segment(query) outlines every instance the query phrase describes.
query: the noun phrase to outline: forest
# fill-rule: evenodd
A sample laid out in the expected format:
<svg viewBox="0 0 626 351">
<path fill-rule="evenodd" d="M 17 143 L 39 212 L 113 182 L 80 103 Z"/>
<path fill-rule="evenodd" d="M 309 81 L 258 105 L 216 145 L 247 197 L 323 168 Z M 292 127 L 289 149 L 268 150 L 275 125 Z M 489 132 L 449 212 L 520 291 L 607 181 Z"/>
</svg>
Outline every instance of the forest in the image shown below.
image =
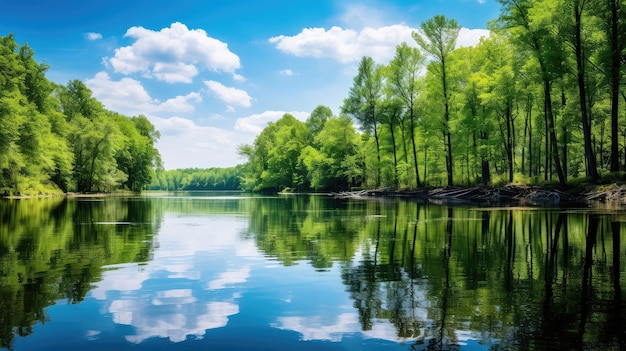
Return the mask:
<svg viewBox="0 0 626 351">
<path fill-rule="evenodd" d="M 79 80 L 70 81 L 64 86 L 49 81 L 45 76 L 48 65 L 34 61 L 34 51 L 27 45 L 18 46 L 12 35 L 0 37 L 0 195 L 35 195 L 46 194 L 111 192 L 121 190 L 139 192 L 151 182 L 155 171 L 161 164 L 159 152 L 154 145 L 160 134 L 145 116 L 127 117 L 105 109 L 102 104 L 93 97 L 91 91 Z"/>
<path fill-rule="evenodd" d="M 166 190 L 330 191 L 387 187 L 413 189 L 422 187 L 492 185 L 511 183 L 548 184 L 598 183 L 604 179 L 621 180 L 626 162 L 626 139 L 624 75 L 626 60 L 626 4 L 618 0 L 500 0 L 501 15 L 489 23 L 490 35 L 471 48 L 456 45 L 461 27 L 455 20 L 439 14 L 421 23 L 420 30 L 413 33 L 413 42 L 398 44 L 394 57 L 386 65 L 363 56 L 338 116 L 327 106 L 318 105 L 304 122 L 288 114 L 266 126 L 251 145 L 239 145 L 239 153 L 246 158 L 245 164 L 229 168 L 163 170 L 155 144 L 160 134 L 145 116 L 128 117 L 105 109 L 81 80 L 72 80 L 64 86 L 49 81 L 45 76 L 48 65 L 34 61 L 34 51 L 27 45 L 18 45 L 11 34 L 0 39 L 0 195 L 31 195 L 75 192 L 86 193 L 119 191 Z"/>
<path fill-rule="evenodd" d="M 414 42 L 398 44 L 394 58 L 387 64 L 376 63 L 371 57 L 362 57 L 352 84 L 337 117 L 327 106 L 318 106 L 304 123 L 287 114 L 266 127 L 251 145 L 241 145 L 239 151 L 247 160 L 241 183 L 243 189 L 257 191 L 329 191 L 376 187 L 413 188 L 432 186 L 520 183 L 565 185 L 576 182 L 597 183 L 605 177 L 620 179 L 626 162 L 626 129 L 623 105 L 626 101 L 622 78 L 626 61 L 626 4 L 618 0 L 497 0 L 501 5 L 501 15 L 489 23 L 490 35 L 471 47 L 458 47 L 457 40 L 461 28 L 456 20 L 439 15 L 421 23 L 419 32 L 413 32 Z"/>
<path fill-rule="evenodd" d="M 243 171 L 243 165 L 239 165 L 232 167 L 216 167 L 207 169 L 199 168 L 192 168 L 168 170 L 158 169 L 151 183 L 148 187 L 148 190 L 175 191 L 214 190 L 218 191 L 225 190 L 238 190 L 241 188 L 240 183 L 240 177 Z"/>
</svg>

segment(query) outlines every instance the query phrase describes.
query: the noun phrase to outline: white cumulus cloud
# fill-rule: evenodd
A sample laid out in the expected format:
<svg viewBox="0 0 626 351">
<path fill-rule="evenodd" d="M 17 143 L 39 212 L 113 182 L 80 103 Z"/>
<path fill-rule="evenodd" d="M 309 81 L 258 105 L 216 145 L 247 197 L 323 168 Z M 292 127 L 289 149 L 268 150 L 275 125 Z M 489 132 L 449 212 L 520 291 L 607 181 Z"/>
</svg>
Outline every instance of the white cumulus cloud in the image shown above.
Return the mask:
<svg viewBox="0 0 626 351">
<path fill-rule="evenodd" d="M 88 40 L 92 41 L 102 39 L 102 37 L 103 37 L 101 33 L 89 32 L 87 33 L 85 33 L 85 38 Z"/>
<path fill-rule="evenodd" d="M 255 136 L 245 133 L 237 133 L 221 128 L 197 125 L 193 120 L 176 116 L 168 118 L 149 116 L 150 121 L 160 133 L 161 137 L 156 144 L 161 155 L 166 169 L 171 169 L 195 167 L 230 167 L 245 161 L 238 155 L 238 146 L 242 144 L 249 144 L 253 142 Z"/>
<path fill-rule="evenodd" d="M 92 78 L 85 80 L 85 84 L 92 90 L 93 96 L 97 98 L 108 109 L 125 115 L 132 116 L 140 114 L 147 114 L 159 112 L 170 112 L 177 113 L 192 112 L 196 109 L 194 104 L 202 102 L 202 98 L 200 94 L 195 91 L 183 96 L 177 96 L 162 102 L 151 97 L 145 89 L 140 81 L 126 77 L 122 78 L 118 81 L 112 80 L 110 76 L 105 72 L 99 72 Z"/>
<path fill-rule="evenodd" d="M 202 102 L 202 98 L 200 94 L 196 92 L 192 92 L 188 94 L 183 96 L 177 96 L 173 98 L 169 99 L 162 103 L 157 106 L 156 111 L 161 112 L 172 112 L 177 113 L 188 112 L 192 112 L 196 110 L 194 104 Z"/>
<path fill-rule="evenodd" d="M 235 71 L 241 67 L 239 56 L 230 51 L 227 44 L 210 36 L 202 29 L 190 29 L 184 24 L 177 22 L 168 27 L 156 32 L 139 26 L 129 28 L 124 36 L 136 40 L 132 45 L 116 49 L 114 57 L 104 59 L 115 71 L 124 74 L 140 73 L 148 77 L 153 77 L 169 83 L 183 82 L 189 84 L 198 73 L 200 69 L 207 69 L 218 72 L 226 72 L 235 75 Z"/>
<path fill-rule="evenodd" d="M 480 39 L 483 37 L 489 37 L 490 31 L 486 29 L 475 29 L 461 28 L 461 29 L 457 38 L 457 47 L 473 46 L 479 43 Z"/>
<path fill-rule="evenodd" d="M 288 36 L 282 35 L 270 38 L 268 42 L 275 44 L 276 48 L 286 53 L 301 57 L 331 58 L 343 63 L 356 62 L 363 56 L 370 56 L 379 61 L 387 60 L 392 57 L 395 51 L 395 46 L 403 41 L 407 42 L 412 41 L 411 33 L 415 30 L 407 26 L 400 24 L 375 28 L 367 27 L 360 31 L 345 29 L 335 26 L 327 30 L 323 28 L 305 28 L 298 34 L 294 36 Z"/>
<path fill-rule="evenodd" d="M 283 69 L 279 71 L 279 74 L 285 76 L 292 76 L 294 74 L 292 70 L 290 69 Z"/>
<path fill-rule="evenodd" d="M 305 121 L 311 113 L 296 111 L 289 112 L 283 111 L 266 111 L 259 114 L 254 114 L 247 117 L 237 119 L 234 126 L 235 130 L 248 133 L 257 134 L 261 132 L 266 127 L 268 123 L 280 119 L 284 114 L 288 113 L 292 115 L 298 120 Z"/>
<path fill-rule="evenodd" d="M 288 36 L 282 35 L 270 38 L 269 41 L 280 51 L 300 57 L 330 58 L 343 63 L 349 63 L 358 61 L 364 56 L 371 56 L 375 61 L 383 63 L 392 58 L 395 53 L 395 49 L 398 44 L 405 42 L 412 46 L 417 46 L 412 37 L 412 33 L 419 30 L 402 24 L 395 24 L 376 28 L 366 27 L 359 31 L 335 26 L 327 30 L 323 28 L 306 28 L 294 36 Z M 458 46 L 476 45 L 482 36 L 488 35 L 489 31 L 482 29 L 472 29 L 462 28 L 457 41 Z"/>
<path fill-rule="evenodd" d="M 221 83 L 214 81 L 208 80 L 210 81 L 204 81 L 205 84 L 216 97 L 230 105 L 236 105 L 246 107 L 250 107 L 252 98 L 248 94 L 246 91 L 239 89 L 231 87 L 226 87 Z"/>
</svg>

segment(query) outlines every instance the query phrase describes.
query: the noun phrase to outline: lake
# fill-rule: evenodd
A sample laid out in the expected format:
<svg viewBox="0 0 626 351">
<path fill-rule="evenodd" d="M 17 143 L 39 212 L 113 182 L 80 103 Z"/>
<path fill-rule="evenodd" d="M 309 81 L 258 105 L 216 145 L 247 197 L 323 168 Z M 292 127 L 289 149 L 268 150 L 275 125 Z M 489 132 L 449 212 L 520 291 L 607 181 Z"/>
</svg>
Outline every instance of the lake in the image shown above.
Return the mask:
<svg viewBox="0 0 626 351">
<path fill-rule="evenodd" d="M 623 289 L 626 280 L 624 211 L 616 209 L 580 209 L 449 206 L 399 199 L 335 199 L 320 195 L 254 196 L 238 193 L 152 193 L 135 197 L 21 199 L 0 201 L 0 349 L 21 350 L 529 350 L 563 349 L 616 350 L 626 347 L 626 311 Z"/>
</svg>

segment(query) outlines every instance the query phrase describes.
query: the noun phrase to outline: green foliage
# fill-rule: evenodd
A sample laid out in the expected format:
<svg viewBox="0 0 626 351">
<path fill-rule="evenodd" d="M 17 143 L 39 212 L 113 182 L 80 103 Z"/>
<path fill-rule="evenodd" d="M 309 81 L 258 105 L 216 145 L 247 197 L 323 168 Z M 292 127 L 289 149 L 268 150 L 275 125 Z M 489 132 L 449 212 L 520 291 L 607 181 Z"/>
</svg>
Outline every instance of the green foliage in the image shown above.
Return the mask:
<svg viewBox="0 0 626 351">
<path fill-rule="evenodd" d="M 241 190 L 241 179 L 244 175 L 244 165 L 239 165 L 234 167 L 201 169 L 197 168 L 170 170 L 157 170 L 152 182 L 148 188 L 150 190 L 163 190 L 167 191 L 188 190 Z"/>
<path fill-rule="evenodd" d="M 338 190 L 346 190 L 351 187 L 360 185 L 362 162 L 358 162 L 359 154 L 359 139 L 349 117 L 344 116 L 330 118 L 314 141 L 314 145 L 319 145 L 319 149 L 308 145 L 303 152 L 301 158 L 306 167 L 312 188 L 317 191 Z"/>
<path fill-rule="evenodd" d="M 256 139 L 253 146 L 240 146 L 240 154 L 248 158 L 248 168 L 242 184 L 245 190 L 260 191 L 282 191 L 288 188 L 299 190 L 308 188 L 307 180 L 304 167 L 300 161 L 301 152 L 309 143 L 310 132 L 305 123 L 298 120 L 290 114 L 286 114 L 276 122 L 270 122 Z"/>
<path fill-rule="evenodd" d="M 153 235 L 157 231 L 163 211 L 157 212 L 151 203 L 118 198 L 109 198 L 106 202 L 80 201 L 58 197 L 37 199 L 5 200 L 0 202 L 0 272 L 0 348 L 11 350 L 16 335 L 24 337 L 33 333 L 35 324 L 44 324 L 50 320 L 46 308 L 63 300 L 71 304 L 80 303 L 95 283 L 102 279 L 103 267 L 117 264 L 149 261 L 154 242 Z M 103 222 L 113 223 L 131 221 L 135 225 L 102 225 Z"/>
<path fill-rule="evenodd" d="M 0 38 L 0 195 L 23 195 L 52 194 L 71 191 L 86 192 L 108 192 L 120 189 L 127 189 L 138 193 L 150 183 L 154 169 L 160 166 L 160 156 L 154 145 L 159 134 L 145 117 L 128 118 L 106 110 L 92 95 L 90 90 L 79 80 L 70 81 L 66 86 L 56 86 L 44 76 L 48 66 L 35 62 L 33 50 L 26 45 L 20 47 L 10 35 Z"/>
</svg>

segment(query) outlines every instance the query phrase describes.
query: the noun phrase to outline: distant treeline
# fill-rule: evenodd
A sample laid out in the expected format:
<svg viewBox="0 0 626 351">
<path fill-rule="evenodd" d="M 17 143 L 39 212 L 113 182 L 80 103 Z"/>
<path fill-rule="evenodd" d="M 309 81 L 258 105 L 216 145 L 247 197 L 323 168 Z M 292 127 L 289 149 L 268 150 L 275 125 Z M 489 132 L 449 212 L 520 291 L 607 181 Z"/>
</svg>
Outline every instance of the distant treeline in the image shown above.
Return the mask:
<svg viewBox="0 0 626 351">
<path fill-rule="evenodd" d="M 154 146 L 159 134 L 145 116 L 138 116 L 130 118 L 105 109 L 101 103 L 92 97 L 91 91 L 80 81 L 74 80 L 63 86 L 51 82 L 45 76 L 48 66 L 34 61 L 34 51 L 27 45 L 19 46 L 11 35 L 0 37 L 0 196 L 50 194 L 68 192 L 109 192 L 122 189 L 139 192 L 149 184 L 153 177 L 154 171 L 161 164 L 159 152 Z"/>
<path fill-rule="evenodd" d="M 157 171 L 155 177 L 149 187 L 150 190 L 164 190 L 168 191 L 185 190 L 238 190 L 241 188 L 240 183 L 240 179 L 243 174 L 244 165 L 237 165 L 239 166 L 224 168 L 211 168 L 207 169 L 195 168 L 180 169 L 163 171 Z"/>
</svg>

